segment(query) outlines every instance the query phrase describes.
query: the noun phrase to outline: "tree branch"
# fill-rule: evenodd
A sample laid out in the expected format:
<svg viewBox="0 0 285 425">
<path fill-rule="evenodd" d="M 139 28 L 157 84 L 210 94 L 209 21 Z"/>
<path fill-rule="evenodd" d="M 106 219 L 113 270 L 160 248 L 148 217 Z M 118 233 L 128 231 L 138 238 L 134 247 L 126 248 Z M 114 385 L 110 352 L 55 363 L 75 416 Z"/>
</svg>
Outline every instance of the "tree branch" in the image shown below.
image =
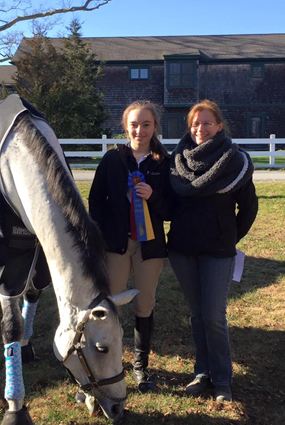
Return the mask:
<svg viewBox="0 0 285 425">
<path fill-rule="evenodd" d="M 54 15 L 67 13 L 71 12 L 88 11 L 92 11 L 98 9 L 103 6 L 109 3 L 112 0 L 85 0 L 82 5 L 63 8 L 56 8 L 44 11 L 35 12 L 30 14 L 25 14 L 18 16 L 14 18 L 2 25 L 0 25 L 0 32 L 4 31 L 10 28 L 20 22 L 37 19 L 49 17 Z"/>
</svg>

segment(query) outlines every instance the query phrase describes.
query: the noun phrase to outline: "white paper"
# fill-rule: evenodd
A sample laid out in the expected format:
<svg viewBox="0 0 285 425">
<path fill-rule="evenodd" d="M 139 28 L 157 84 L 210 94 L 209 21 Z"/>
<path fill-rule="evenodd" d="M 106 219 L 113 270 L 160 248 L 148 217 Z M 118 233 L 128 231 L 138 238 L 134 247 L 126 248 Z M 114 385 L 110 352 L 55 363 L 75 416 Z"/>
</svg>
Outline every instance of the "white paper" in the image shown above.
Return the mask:
<svg viewBox="0 0 285 425">
<path fill-rule="evenodd" d="M 237 253 L 235 257 L 235 262 L 233 274 L 233 281 L 238 282 L 240 282 L 242 277 L 244 266 L 245 255 L 242 251 L 238 250 L 237 249 Z"/>
</svg>

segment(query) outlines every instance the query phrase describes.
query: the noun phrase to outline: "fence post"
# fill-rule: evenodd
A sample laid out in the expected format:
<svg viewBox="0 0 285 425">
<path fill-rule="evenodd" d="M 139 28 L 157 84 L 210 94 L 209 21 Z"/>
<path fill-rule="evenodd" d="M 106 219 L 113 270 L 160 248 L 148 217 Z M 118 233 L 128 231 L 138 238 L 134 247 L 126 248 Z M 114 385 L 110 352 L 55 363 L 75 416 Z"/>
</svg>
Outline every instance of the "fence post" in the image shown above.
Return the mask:
<svg viewBox="0 0 285 425">
<path fill-rule="evenodd" d="M 270 140 L 272 140 L 269 144 L 269 151 L 270 153 L 274 152 L 275 154 L 275 139 L 276 135 L 274 134 L 270 134 Z M 269 159 L 269 163 L 270 167 L 274 168 L 275 166 L 275 156 L 270 156 Z"/>
<path fill-rule="evenodd" d="M 107 151 L 107 144 L 106 139 L 107 141 L 107 135 L 102 135 L 102 154 L 104 155 Z"/>
</svg>

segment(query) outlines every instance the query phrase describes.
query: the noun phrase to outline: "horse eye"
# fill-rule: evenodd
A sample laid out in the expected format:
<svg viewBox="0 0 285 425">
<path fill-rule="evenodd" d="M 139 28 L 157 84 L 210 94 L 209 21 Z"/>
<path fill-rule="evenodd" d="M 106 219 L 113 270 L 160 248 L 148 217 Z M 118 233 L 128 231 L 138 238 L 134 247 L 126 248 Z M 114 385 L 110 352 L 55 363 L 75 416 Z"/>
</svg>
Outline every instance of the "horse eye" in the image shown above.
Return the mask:
<svg viewBox="0 0 285 425">
<path fill-rule="evenodd" d="M 108 353 L 109 350 L 107 346 L 103 346 L 99 343 L 96 343 L 96 350 L 101 353 L 105 353 L 104 354 Z"/>
</svg>

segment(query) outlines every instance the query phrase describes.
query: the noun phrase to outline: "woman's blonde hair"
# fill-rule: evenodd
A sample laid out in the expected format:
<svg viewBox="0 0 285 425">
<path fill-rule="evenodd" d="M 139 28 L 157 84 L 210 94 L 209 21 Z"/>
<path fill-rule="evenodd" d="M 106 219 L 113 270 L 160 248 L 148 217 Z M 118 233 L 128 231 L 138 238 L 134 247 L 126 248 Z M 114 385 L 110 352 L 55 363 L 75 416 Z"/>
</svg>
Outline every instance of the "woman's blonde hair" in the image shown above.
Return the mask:
<svg viewBox="0 0 285 425">
<path fill-rule="evenodd" d="M 154 160 L 159 160 L 169 155 L 166 149 L 159 140 L 158 136 L 161 129 L 160 124 L 160 109 L 157 105 L 150 101 L 144 100 L 138 100 L 133 102 L 125 108 L 122 115 L 122 119 L 121 124 L 128 138 L 127 124 L 129 113 L 134 110 L 139 109 L 145 109 L 149 111 L 152 115 L 154 120 L 155 126 L 155 130 L 152 138 L 150 143 L 150 147 L 152 155 Z"/>
<path fill-rule="evenodd" d="M 217 124 L 221 124 L 223 125 L 223 129 L 228 133 L 228 126 L 223 116 L 222 112 L 217 103 L 208 99 L 205 99 L 201 101 L 193 105 L 193 106 L 190 110 L 187 115 L 187 121 L 188 129 L 190 130 L 192 126 L 195 114 L 204 110 L 207 110 L 211 112 L 214 116 L 217 123 Z"/>
</svg>

